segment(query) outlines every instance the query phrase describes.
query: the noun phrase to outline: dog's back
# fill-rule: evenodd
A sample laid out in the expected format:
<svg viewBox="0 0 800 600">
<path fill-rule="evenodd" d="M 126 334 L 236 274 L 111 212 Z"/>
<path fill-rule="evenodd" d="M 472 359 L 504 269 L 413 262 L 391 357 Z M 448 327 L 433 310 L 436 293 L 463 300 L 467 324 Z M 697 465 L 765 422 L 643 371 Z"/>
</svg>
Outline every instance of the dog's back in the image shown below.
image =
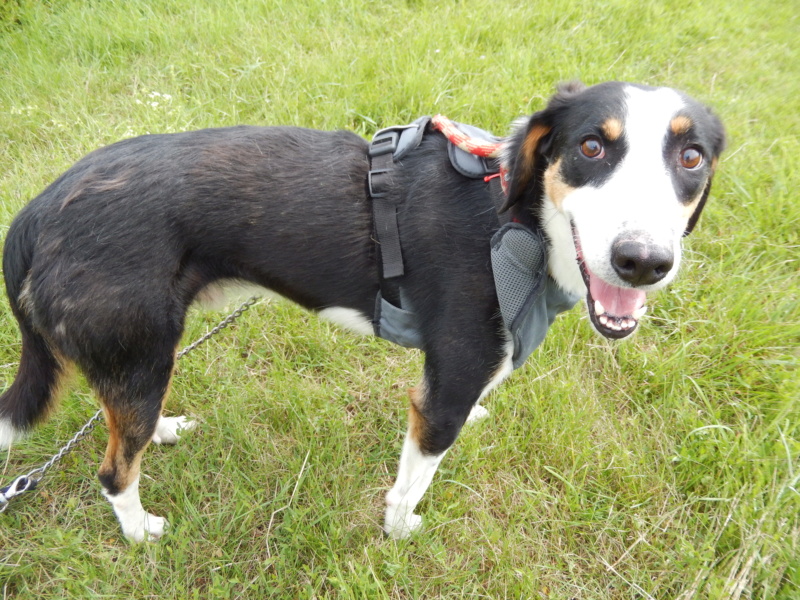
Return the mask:
<svg viewBox="0 0 800 600">
<path fill-rule="evenodd" d="M 377 274 L 370 247 L 371 212 L 363 191 L 367 165 L 365 140 L 348 132 L 322 132 L 297 128 L 238 127 L 132 138 L 98 150 L 83 158 L 23 209 L 10 228 L 3 253 L 7 294 L 23 335 L 23 356 L 17 379 L 0 400 L 0 445 L 5 446 L 46 415 L 68 365 L 76 363 L 98 387 L 113 387 L 104 374 L 131 363 L 146 365 L 156 355 L 171 357 L 182 330 L 185 310 L 203 288 L 217 279 L 244 279 L 256 282 L 315 310 L 328 305 L 349 306 L 368 314 L 372 304 L 347 283 L 354 278 L 377 289 Z M 294 285 L 298 273 L 305 273 L 303 288 Z M 319 250 L 312 259 L 304 249 L 311 245 Z"/>
</svg>

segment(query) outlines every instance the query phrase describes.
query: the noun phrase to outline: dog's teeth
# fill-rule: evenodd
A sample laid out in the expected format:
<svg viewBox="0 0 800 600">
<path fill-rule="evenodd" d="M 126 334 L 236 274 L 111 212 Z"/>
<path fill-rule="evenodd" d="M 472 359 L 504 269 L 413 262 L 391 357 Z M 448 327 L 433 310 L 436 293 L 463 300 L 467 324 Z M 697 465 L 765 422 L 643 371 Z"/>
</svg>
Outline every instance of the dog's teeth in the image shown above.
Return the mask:
<svg viewBox="0 0 800 600">
<path fill-rule="evenodd" d="M 598 317 L 598 321 L 604 326 L 608 324 L 609 320 L 605 315 L 599 315 Z"/>
<path fill-rule="evenodd" d="M 647 312 L 647 307 L 648 306 L 644 305 L 635 311 L 634 311 L 632 315 L 634 319 L 638 320 L 639 319 Z"/>
<path fill-rule="evenodd" d="M 604 307 L 599 300 L 595 300 L 594 305 L 594 307 L 596 315 L 600 315 L 606 312 Z"/>
<path fill-rule="evenodd" d="M 614 322 L 613 322 L 609 324 L 609 326 L 610 328 L 616 331 L 621 331 L 622 327 L 618 324 Z"/>
</svg>

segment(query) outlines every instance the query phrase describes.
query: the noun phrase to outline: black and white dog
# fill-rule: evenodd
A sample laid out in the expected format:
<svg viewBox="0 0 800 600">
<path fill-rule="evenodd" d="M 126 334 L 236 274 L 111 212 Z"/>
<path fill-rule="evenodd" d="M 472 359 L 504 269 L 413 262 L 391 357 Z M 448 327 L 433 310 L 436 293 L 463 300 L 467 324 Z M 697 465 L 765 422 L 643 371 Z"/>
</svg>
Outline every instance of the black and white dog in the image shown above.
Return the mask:
<svg viewBox="0 0 800 600">
<path fill-rule="evenodd" d="M 166 521 L 143 510 L 138 491 L 141 457 L 149 442 L 172 443 L 192 421 L 161 416 L 188 307 L 213 285 L 228 282 L 253 282 L 357 331 L 372 334 L 382 275 L 368 190 L 368 143 L 354 134 L 283 127 L 236 127 L 129 139 L 95 151 L 78 162 L 21 211 L 7 233 L 3 262 L 8 296 L 23 337 L 21 359 L 15 382 L 0 398 L 0 448 L 5 448 L 47 415 L 73 366 L 83 371 L 105 410 L 110 439 L 98 476 L 127 537 L 136 540 L 161 537 Z M 706 200 L 725 137 L 720 122 L 708 109 L 678 91 L 614 82 L 586 88 L 579 84 L 562 86 L 545 109 L 519 122 L 503 144 L 501 161 L 508 187 L 504 202 L 515 222 L 542 230 L 547 241 L 549 277 L 565 292 L 586 297 L 592 325 L 606 338 L 621 338 L 632 333 L 645 309 L 645 294 L 669 284 L 680 267 L 681 238 L 694 228 Z M 421 524 L 414 510 L 468 416 L 480 413 L 479 401 L 512 372 L 511 343 L 499 311 L 490 258 L 490 240 L 499 227 L 489 183 L 460 175 L 448 161 L 445 137 L 432 132 L 396 166 L 389 195 L 396 204 L 405 271 L 399 286 L 419 317 L 425 360 L 423 380 L 412 392 L 408 428 L 395 485 L 388 494 L 384 530 L 393 537 L 404 537 Z"/>
</svg>

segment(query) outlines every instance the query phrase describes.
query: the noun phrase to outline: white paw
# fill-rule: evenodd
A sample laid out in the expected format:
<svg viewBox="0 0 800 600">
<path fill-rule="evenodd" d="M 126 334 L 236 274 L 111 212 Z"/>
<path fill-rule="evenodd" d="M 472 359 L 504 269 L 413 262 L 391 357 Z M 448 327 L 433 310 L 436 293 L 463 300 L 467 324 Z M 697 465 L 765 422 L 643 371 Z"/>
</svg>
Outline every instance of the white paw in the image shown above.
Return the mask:
<svg viewBox="0 0 800 600">
<path fill-rule="evenodd" d="M 125 537 L 134 542 L 155 541 L 163 536 L 168 525 L 166 519 L 151 514 L 143 511 L 141 518 L 124 523 L 122 523 L 122 530 Z"/>
<path fill-rule="evenodd" d="M 190 420 L 183 416 L 176 417 L 160 417 L 154 434 L 152 438 L 153 443 L 158 444 L 176 444 L 183 432 L 194 429 L 197 425 L 196 421 Z"/>
<path fill-rule="evenodd" d="M 467 418 L 466 423 L 473 423 L 486 417 L 489 415 L 489 411 L 486 408 L 479 404 L 475 404 L 472 408 L 470 413 Z"/>
<path fill-rule="evenodd" d="M 384 528 L 385 533 L 391 538 L 397 540 L 406 538 L 421 527 L 422 523 L 422 516 L 412 513 L 403 513 L 388 506 L 386 513 Z"/>
</svg>

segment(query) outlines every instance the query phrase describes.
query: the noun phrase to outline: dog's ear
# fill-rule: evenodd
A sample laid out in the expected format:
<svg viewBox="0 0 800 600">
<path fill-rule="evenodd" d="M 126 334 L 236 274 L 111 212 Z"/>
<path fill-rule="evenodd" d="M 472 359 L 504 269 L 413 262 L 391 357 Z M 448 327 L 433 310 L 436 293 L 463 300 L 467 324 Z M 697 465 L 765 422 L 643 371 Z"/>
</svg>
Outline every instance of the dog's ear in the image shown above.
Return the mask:
<svg viewBox="0 0 800 600">
<path fill-rule="evenodd" d="M 710 192 L 712 180 L 717 167 L 719 157 L 725 148 L 726 142 L 724 127 L 718 117 L 712 113 L 710 109 L 706 109 L 707 113 L 708 121 L 706 134 L 710 141 L 712 155 L 711 170 L 700 201 L 689 219 L 683 235 L 684 237 L 689 235 L 697 224 Z"/>
<path fill-rule="evenodd" d="M 545 166 L 547 154 L 559 116 L 568 106 L 572 98 L 587 88 L 579 80 L 560 84 L 555 95 L 550 99 L 545 109 L 517 122 L 504 150 L 502 161 L 505 171 L 507 195 L 500 212 L 505 212 L 525 197 L 535 197 L 540 190 L 541 183 L 540 178 Z"/>
<path fill-rule="evenodd" d="M 503 166 L 506 172 L 504 176 L 506 180 L 506 199 L 499 212 L 505 212 L 520 201 L 524 197 L 533 192 L 537 182 L 537 170 L 541 170 L 542 152 L 544 142 L 553 129 L 546 119 L 545 111 L 541 111 L 519 122 L 511 136 L 508 145 L 504 151 Z"/>
<path fill-rule="evenodd" d="M 579 80 L 570 80 L 572 81 L 562 82 L 557 85 L 556 94 L 551 100 L 551 102 L 561 100 L 565 100 L 579 94 L 588 88 L 587 86 Z"/>
</svg>

